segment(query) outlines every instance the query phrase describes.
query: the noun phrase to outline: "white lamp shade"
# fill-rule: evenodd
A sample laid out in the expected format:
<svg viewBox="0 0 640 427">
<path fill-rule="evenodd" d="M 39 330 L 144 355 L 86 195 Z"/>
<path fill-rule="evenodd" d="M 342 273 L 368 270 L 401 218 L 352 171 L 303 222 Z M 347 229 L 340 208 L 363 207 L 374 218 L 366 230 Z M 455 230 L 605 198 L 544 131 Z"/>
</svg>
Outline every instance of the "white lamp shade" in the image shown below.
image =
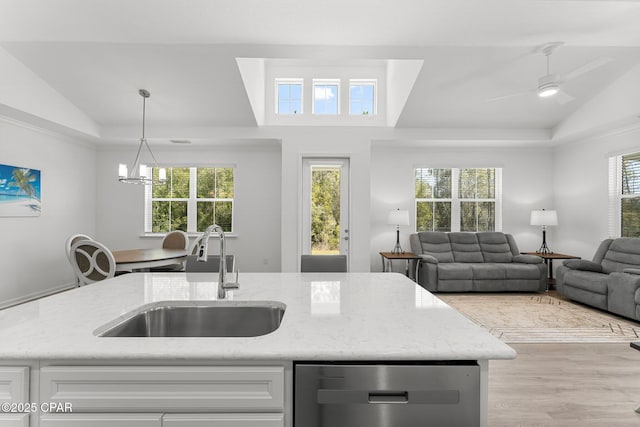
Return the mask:
<svg viewBox="0 0 640 427">
<path fill-rule="evenodd" d="M 539 226 L 554 226 L 558 225 L 557 211 L 553 210 L 546 210 L 535 210 L 531 211 L 530 225 Z"/>
<path fill-rule="evenodd" d="M 409 225 L 409 213 L 407 210 L 403 210 L 397 209 L 398 210 L 393 210 L 389 212 L 388 219 L 387 223 L 393 225 L 401 225 L 405 226 Z"/>
</svg>

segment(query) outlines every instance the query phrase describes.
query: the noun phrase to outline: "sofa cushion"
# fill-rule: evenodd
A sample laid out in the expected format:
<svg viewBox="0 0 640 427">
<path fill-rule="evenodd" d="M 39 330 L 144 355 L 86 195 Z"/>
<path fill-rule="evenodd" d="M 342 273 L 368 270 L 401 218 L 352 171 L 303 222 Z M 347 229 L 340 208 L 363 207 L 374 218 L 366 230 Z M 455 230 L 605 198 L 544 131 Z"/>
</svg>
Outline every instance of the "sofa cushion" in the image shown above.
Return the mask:
<svg viewBox="0 0 640 427">
<path fill-rule="evenodd" d="M 454 262 L 473 263 L 480 263 L 484 262 L 484 258 L 482 254 L 476 233 L 456 232 L 451 232 L 449 235 L 449 239 L 451 243 L 451 247 L 453 254 Z"/>
<path fill-rule="evenodd" d="M 635 297 L 634 300 L 637 305 L 640 305 L 640 288 L 638 289 L 637 289 L 635 293 Z"/>
<path fill-rule="evenodd" d="M 617 238 L 612 241 L 607 250 L 601 263 L 603 267 L 603 272 L 607 273 L 616 272 L 620 272 L 626 268 L 636 268 L 640 267 L 640 238 Z"/>
<path fill-rule="evenodd" d="M 602 272 L 603 270 L 602 265 L 588 260 L 569 260 L 562 263 L 566 266 L 571 269 L 576 270 L 588 271 L 597 272 Z"/>
<path fill-rule="evenodd" d="M 472 263 L 468 265 L 470 265 L 472 269 L 473 273 L 473 280 L 502 280 L 506 279 L 506 273 L 505 268 L 503 265 L 492 263 Z"/>
<path fill-rule="evenodd" d="M 568 270 L 564 276 L 564 286 L 570 286 L 587 291 L 604 295 L 607 295 L 607 280 L 609 276 L 608 274 L 587 271 L 573 270 Z"/>
<path fill-rule="evenodd" d="M 505 234 L 500 232 L 477 232 L 477 237 L 484 260 L 484 262 L 501 263 L 508 263 L 513 261 L 513 255 Z"/>
<path fill-rule="evenodd" d="M 506 279 L 525 280 L 541 280 L 541 276 L 546 279 L 546 265 L 544 264 L 508 263 L 510 264 L 502 264 L 505 270 Z"/>
<path fill-rule="evenodd" d="M 437 259 L 439 263 L 453 262 L 454 260 L 450 242 L 447 234 L 443 232 L 433 232 L 422 232 L 417 234 L 422 248 L 422 253 L 430 255 Z"/>
<path fill-rule="evenodd" d="M 466 279 L 471 280 L 473 277 L 473 271 L 471 265 L 467 263 L 439 263 L 438 266 L 438 280 L 453 280 Z"/>
</svg>

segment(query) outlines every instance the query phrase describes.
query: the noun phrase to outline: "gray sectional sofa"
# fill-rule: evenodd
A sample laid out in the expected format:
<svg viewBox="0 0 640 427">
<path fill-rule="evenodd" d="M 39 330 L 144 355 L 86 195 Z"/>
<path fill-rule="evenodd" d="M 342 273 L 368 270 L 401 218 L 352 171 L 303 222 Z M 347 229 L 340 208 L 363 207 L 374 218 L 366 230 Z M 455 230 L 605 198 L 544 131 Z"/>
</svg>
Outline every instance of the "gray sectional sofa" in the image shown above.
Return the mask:
<svg viewBox="0 0 640 427">
<path fill-rule="evenodd" d="M 513 236 L 499 232 L 421 232 L 410 236 L 412 252 L 422 257 L 416 271 L 418 284 L 430 291 L 439 292 L 460 292 L 545 291 L 547 283 L 547 266 L 540 257 L 528 255 L 520 255 Z"/>
<path fill-rule="evenodd" d="M 556 286 L 559 293 L 573 300 L 599 308 L 631 319 L 640 320 L 640 238 L 619 238 L 603 240 L 597 250 L 592 261 L 584 260 L 573 260 L 565 261 L 556 271 Z"/>
</svg>

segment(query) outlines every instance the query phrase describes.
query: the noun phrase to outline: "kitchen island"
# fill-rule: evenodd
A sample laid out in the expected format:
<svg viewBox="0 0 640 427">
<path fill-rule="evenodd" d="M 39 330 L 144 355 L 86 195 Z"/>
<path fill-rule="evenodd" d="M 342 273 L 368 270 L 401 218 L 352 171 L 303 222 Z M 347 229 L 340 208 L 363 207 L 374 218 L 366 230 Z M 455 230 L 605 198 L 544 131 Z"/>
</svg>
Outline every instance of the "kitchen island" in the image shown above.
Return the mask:
<svg viewBox="0 0 640 427">
<path fill-rule="evenodd" d="M 486 425 L 488 360 L 515 358 L 515 351 L 402 275 L 393 273 L 262 273 L 243 274 L 239 289 L 228 292 L 228 301 L 278 301 L 287 306 L 281 324 L 274 332 L 257 337 L 209 338 L 118 338 L 97 336 L 96 331 L 146 304 L 162 301 L 211 301 L 217 298 L 217 273 L 132 273 L 0 311 L 0 365 L 10 370 L 16 383 L 14 399 L 38 403 L 73 403 L 73 413 L 51 413 L 40 410 L 24 414 L 0 414 L 20 426 L 43 427 L 98 425 L 141 426 L 219 425 L 224 426 L 249 425 L 242 414 L 246 409 L 248 420 L 257 417 L 256 425 L 292 426 L 293 366 L 297 361 L 392 362 L 451 362 L 476 361 L 480 368 L 480 425 Z M 230 401 L 228 393 L 211 391 L 235 379 L 243 379 L 231 392 L 238 402 Z M 153 393 L 153 379 L 163 384 L 180 383 L 176 391 Z M 215 414 L 203 421 L 205 407 Z M 223 421 L 217 411 L 227 414 Z"/>
</svg>

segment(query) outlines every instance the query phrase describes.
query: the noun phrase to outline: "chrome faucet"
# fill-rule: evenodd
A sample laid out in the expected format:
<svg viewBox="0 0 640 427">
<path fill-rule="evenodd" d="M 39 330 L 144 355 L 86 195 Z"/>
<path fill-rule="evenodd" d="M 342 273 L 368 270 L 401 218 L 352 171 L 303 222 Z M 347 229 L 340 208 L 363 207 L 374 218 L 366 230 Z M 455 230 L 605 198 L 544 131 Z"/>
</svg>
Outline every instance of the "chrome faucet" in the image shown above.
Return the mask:
<svg viewBox="0 0 640 427">
<path fill-rule="evenodd" d="M 225 247 L 225 234 L 222 228 L 218 224 L 213 224 L 206 229 L 200 241 L 198 249 L 197 261 L 202 262 L 206 262 L 207 260 L 208 240 L 212 231 L 218 233 L 220 241 L 220 249 L 219 253 L 220 258 L 219 265 L 218 292 L 218 299 L 226 299 L 226 289 L 236 289 L 239 287 L 238 278 L 238 270 L 235 271 L 235 282 L 227 282 L 226 248 Z"/>
</svg>

